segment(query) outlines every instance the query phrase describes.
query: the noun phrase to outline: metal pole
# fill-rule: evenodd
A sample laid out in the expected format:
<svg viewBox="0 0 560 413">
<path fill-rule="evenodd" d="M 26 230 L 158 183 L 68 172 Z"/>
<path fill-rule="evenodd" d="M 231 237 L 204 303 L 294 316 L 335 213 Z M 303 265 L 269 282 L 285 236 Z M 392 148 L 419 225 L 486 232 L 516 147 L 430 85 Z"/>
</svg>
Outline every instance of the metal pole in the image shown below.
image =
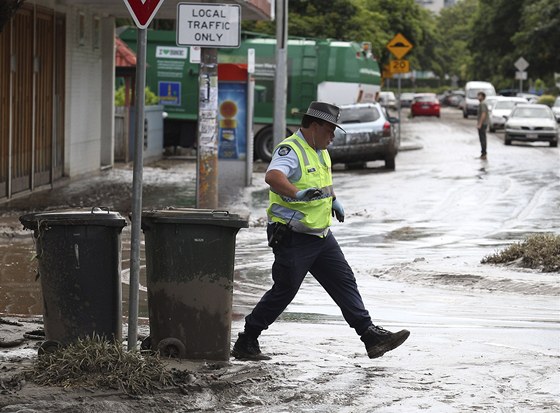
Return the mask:
<svg viewBox="0 0 560 413">
<path fill-rule="evenodd" d="M 198 166 L 197 183 L 197 193 L 196 204 L 197 208 L 214 209 L 218 208 L 218 115 L 218 83 L 217 48 L 202 48 L 199 76 L 199 97 L 198 130 L 197 161 Z"/>
<path fill-rule="evenodd" d="M 398 97 L 399 101 L 397 102 L 398 112 L 398 118 L 399 122 L 398 129 L 398 140 L 400 143 L 401 137 L 401 102 L 400 98 L 401 94 L 401 78 L 402 74 L 399 73 L 398 78 Z"/>
<path fill-rule="evenodd" d="M 285 138 L 286 130 L 286 116 L 287 94 L 287 36 L 288 28 L 287 24 L 288 10 L 288 0 L 276 0 L 276 69 L 274 99 L 274 123 L 273 127 L 274 135 L 274 147 Z M 307 108 L 300 108 L 301 111 Z"/>
<path fill-rule="evenodd" d="M 146 76 L 146 55 L 147 33 L 147 29 L 137 29 L 137 42 L 138 48 L 137 52 L 136 83 L 135 105 L 136 109 L 135 128 L 135 151 L 133 170 L 131 233 L 130 281 L 129 290 L 128 342 L 128 350 L 136 349 L 137 337 L 139 289 L 140 255 L 141 217 L 142 203 L 142 183 L 143 161 L 144 123 L 144 103 Z"/>
</svg>

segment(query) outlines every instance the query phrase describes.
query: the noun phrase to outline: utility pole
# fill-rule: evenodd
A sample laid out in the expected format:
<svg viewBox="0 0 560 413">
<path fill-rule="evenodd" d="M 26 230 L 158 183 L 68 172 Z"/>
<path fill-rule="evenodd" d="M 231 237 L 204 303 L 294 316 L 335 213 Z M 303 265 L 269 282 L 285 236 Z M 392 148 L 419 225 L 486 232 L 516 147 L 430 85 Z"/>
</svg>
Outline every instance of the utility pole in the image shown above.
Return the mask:
<svg viewBox="0 0 560 413">
<path fill-rule="evenodd" d="M 199 101 L 198 124 L 197 163 L 198 168 L 197 181 L 196 207 L 204 209 L 216 209 L 218 205 L 218 60 L 218 50 L 214 48 L 202 48 L 199 76 Z"/>
<path fill-rule="evenodd" d="M 276 0 L 276 14 L 275 18 L 276 22 L 276 70 L 274 100 L 274 123 L 273 127 L 274 137 L 274 147 L 285 138 L 286 132 L 286 117 L 287 95 L 287 47 L 288 27 L 287 23 L 288 17 L 288 0 Z"/>
</svg>

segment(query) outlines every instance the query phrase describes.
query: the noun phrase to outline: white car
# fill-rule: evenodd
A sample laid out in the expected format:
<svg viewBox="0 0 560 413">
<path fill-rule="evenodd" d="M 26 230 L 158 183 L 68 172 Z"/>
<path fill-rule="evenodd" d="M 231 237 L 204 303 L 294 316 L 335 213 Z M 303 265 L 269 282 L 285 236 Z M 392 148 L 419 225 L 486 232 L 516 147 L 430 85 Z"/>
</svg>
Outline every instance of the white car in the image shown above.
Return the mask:
<svg viewBox="0 0 560 413">
<path fill-rule="evenodd" d="M 489 111 L 489 128 L 490 132 L 494 132 L 498 129 L 503 129 L 505 124 L 506 119 L 510 114 L 514 106 L 521 103 L 527 103 L 526 99 L 519 97 L 496 97 L 494 103 L 492 107 Z"/>
<path fill-rule="evenodd" d="M 505 145 L 511 145 L 512 141 L 518 141 L 533 142 L 542 141 L 549 142 L 551 147 L 557 147 L 559 138 L 559 126 L 550 107 L 542 104 L 524 104 L 517 104 L 513 109 L 505 124 Z"/>
<path fill-rule="evenodd" d="M 552 110 L 554 114 L 557 121 L 558 122 L 560 122 L 560 96 L 558 96 L 555 101 L 554 105 L 552 106 Z"/>
<path fill-rule="evenodd" d="M 397 100 L 395 95 L 394 92 L 390 91 L 383 91 L 379 92 L 379 98 L 378 100 L 381 105 L 385 107 L 393 109 L 397 109 Z"/>
</svg>

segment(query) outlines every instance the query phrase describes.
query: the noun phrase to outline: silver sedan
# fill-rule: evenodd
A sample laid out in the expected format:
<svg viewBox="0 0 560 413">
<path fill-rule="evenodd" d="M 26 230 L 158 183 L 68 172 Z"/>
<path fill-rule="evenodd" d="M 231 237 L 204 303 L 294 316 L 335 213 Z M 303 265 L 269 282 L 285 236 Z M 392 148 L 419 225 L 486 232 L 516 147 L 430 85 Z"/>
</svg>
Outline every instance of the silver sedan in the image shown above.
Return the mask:
<svg viewBox="0 0 560 413">
<path fill-rule="evenodd" d="M 540 104 L 518 104 L 512 111 L 505 124 L 505 145 L 511 145 L 512 141 L 518 141 L 533 142 L 542 141 L 549 142 L 551 147 L 558 147 L 559 131 L 558 124 L 555 119 L 553 112 L 548 106 Z"/>
</svg>

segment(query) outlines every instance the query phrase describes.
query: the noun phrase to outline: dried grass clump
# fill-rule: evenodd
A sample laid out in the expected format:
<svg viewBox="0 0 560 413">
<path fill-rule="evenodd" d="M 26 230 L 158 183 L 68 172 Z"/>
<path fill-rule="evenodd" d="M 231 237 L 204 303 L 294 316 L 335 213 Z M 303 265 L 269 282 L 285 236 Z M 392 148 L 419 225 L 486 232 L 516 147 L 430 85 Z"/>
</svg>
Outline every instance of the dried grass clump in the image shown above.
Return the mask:
<svg viewBox="0 0 560 413">
<path fill-rule="evenodd" d="M 130 395 L 137 395 L 147 393 L 151 393 L 155 390 L 172 384 L 172 375 L 165 367 L 157 354 L 142 354 L 137 351 L 126 351 L 120 343 L 107 341 L 99 337 L 80 339 L 65 347 L 60 348 L 53 352 L 44 354 L 37 358 L 30 370 L 26 371 L 26 378 L 40 385 L 51 386 L 60 386 L 65 388 L 76 387 L 119 390 Z"/>
<path fill-rule="evenodd" d="M 517 261 L 524 267 L 536 269 L 541 268 L 543 272 L 560 272 L 560 235 L 548 234 L 539 234 L 529 236 L 525 241 L 516 243 L 509 246 L 503 250 L 491 255 L 484 257 L 481 261 L 484 265 L 485 263 L 498 264 L 509 263 Z"/>
</svg>

